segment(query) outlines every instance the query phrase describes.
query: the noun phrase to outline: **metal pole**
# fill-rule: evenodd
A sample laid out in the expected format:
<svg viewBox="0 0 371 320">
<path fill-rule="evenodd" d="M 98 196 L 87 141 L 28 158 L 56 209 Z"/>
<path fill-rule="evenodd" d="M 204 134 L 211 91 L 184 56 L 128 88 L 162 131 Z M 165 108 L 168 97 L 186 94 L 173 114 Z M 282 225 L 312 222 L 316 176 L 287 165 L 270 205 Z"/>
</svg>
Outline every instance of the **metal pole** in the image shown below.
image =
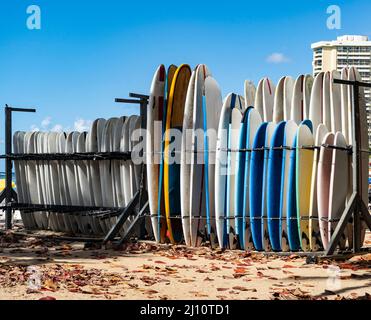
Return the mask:
<svg viewBox="0 0 371 320">
<path fill-rule="evenodd" d="M 5 196 L 5 203 L 6 207 L 5 212 L 5 226 L 6 230 L 12 229 L 12 210 L 9 205 L 11 204 L 12 198 L 12 160 L 9 158 L 7 158 L 5 164 L 6 177 Z M 11 108 L 6 105 L 5 110 L 5 153 L 9 156 L 12 152 L 12 112 Z"/>
<path fill-rule="evenodd" d="M 353 99 L 354 103 L 353 110 L 354 115 L 353 116 L 353 185 L 354 191 L 357 195 L 353 215 L 353 250 L 355 254 L 360 251 L 360 209 L 359 202 L 362 201 L 360 191 L 361 193 L 361 181 L 360 177 L 361 173 L 361 157 L 359 148 L 361 147 L 360 122 L 360 116 L 359 93 L 359 85 L 357 81 L 353 84 Z"/>
</svg>

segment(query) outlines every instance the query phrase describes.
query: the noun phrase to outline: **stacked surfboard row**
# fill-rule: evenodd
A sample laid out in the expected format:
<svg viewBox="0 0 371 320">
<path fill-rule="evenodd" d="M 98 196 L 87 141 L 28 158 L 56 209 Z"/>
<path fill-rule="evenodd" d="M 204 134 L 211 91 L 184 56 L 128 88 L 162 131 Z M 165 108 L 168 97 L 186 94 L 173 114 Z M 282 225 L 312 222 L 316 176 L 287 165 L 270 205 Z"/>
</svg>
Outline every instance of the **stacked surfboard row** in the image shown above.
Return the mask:
<svg viewBox="0 0 371 320">
<path fill-rule="evenodd" d="M 140 171 L 140 166 L 134 164 L 131 160 L 77 161 L 20 161 L 15 161 L 15 170 L 19 203 L 38 204 L 105 207 L 123 207 L 127 205 L 139 187 Z M 13 139 L 14 154 L 82 153 L 107 152 L 128 152 L 132 150 L 135 144 L 130 138 L 133 131 L 140 127 L 140 119 L 137 115 L 129 117 L 113 118 L 108 120 L 100 119 L 94 121 L 89 132 L 60 132 L 15 132 Z M 50 212 L 37 212 L 31 213 L 21 212 L 23 222 L 26 229 L 48 229 L 76 234 L 88 234 L 101 235 L 107 233 L 115 221 L 115 217 L 103 220 L 83 212 L 79 212 L 71 214 L 61 214 Z"/>
<path fill-rule="evenodd" d="M 151 88 L 147 119 L 147 173 L 150 210 L 153 230 L 157 241 L 177 243 L 184 241 L 189 246 L 199 246 L 205 239 L 214 247 L 266 251 L 317 251 L 327 248 L 331 236 L 352 192 L 352 187 L 350 146 L 353 142 L 352 106 L 352 86 L 334 84 L 333 79 L 360 80 L 360 75 L 354 67 L 346 68 L 340 72 L 335 71 L 318 74 L 315 78 L 309 75 L 301 75 L 295 79 L 288 76 L 282 77 L 276 87 L 269 78 L 261 79 L 256 88 L 251 81 L 246 81 L 244 96 L 232 93 L 222 100 L 221 91 L 206 65 L 199 65 L 192 71 L 188 65 L 170 66 L 167 71 L 162 64 L 155 73 Z M 361 111 L 362 149 L 368 150 L 368 139 L 364 95 L 361 91 Z M 368 154 L 364 153 L 362 161 L 362 195 L 367 204 L 368 176 Z M 341 240 L 341 250 L 352 245 L 352 228 L 347 229 Z M 156 122 L 162 122 L 163 139 L 155 139 Z M 176 145 L 171 129 L 177 129 L 181 134 L 181 143 Z M 364 228 L 362 228 L 362 243 L 364 238 Z"/>
</svg>

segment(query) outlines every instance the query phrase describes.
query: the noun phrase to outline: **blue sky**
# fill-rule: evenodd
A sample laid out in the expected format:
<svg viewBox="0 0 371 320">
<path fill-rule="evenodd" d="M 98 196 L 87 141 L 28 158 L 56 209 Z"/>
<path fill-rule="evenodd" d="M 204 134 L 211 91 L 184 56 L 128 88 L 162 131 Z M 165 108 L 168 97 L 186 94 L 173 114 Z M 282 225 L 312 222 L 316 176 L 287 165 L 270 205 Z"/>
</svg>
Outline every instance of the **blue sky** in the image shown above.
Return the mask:
<svg viewBox="0 0 371 320">
<path fill-rule="evenodd" d="M 312 55 L 310 44 L 317 41 L 334 39 L 341 34 L 360 34 L 371 35 L 370 11 L 371 7 L 369 0 L 359 1 L 317 1 L 313 0 L 297 1 L 196 1 L 190 0 L 182 4 L 175 1 L 132 1 L 98 0 L 94 1 L 78 0 L 2 0 L 0 14 L 0 106 L 6 103 L 19 107 L 37 107 L 37 114 L 15 114 L 14 119 L 14 130 L 29 130 L 33 126 L 48 129 L 58 126 L 73 129 L 76 121 L 80 120 L 80 124 L 98 117 L 120 116 L 137 112 L 137 107 L 127 107 L 114 103 L 114 97 L 125 97 L 129 91 L 148 93 L 152 75 L 158 64 L 187 63 L 193 66 L 199 63 L 207 64 L 220 85 L 224 95 L 232 91 L 243 94 L 243 83 L 246 78 L 257 82 L 262 76 L 269 76 L 276 82 L 281 75 L 296 76 L 300 73 L 310 73 Z M 334 3 L 342 8 L 342 30 L 329 30 L 326 26 L 326 8 Z M 41 6 L 42 30 L 28 30 L 26 26 L 26 7 L 33 4 Z M 281 53 L 285 58 L 282 63 L 268 63 L 267 58 L 274 53 Z M 0 140 L 4 139 L 4 113 L 0 110 Z"/>
</svg>

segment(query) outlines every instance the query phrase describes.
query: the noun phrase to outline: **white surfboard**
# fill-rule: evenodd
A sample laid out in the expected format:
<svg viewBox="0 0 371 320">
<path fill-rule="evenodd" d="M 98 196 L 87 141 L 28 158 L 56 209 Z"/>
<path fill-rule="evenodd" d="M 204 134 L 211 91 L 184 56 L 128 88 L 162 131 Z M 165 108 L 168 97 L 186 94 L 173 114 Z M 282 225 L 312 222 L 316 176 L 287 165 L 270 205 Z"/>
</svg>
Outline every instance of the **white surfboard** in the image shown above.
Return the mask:
<svg viewBox="0 0 371 320">
<path fill-rule="evenodd" d="M 340 85 L 341 95 L 341 131 L 346 139 L 347 143 L 350 143 L 349 129 L 351 120 L 348 113 L 350 108 L 349 107 L 349 99 L 348 97 L 349 93 L 348 89 L 348 85 L 342 85 L 344 84 Z M 344 67 L 341 72 L 341 80 L 348 80 L 349 74 L 349 69 L 348 67 Z"/>
<path fill-rule="evenodd" d="M 14 164 L 16 176 L 16 180 L 18 199 L 19 203 L 30 203 L 29 194 L 29 190 L 27 189 L 26 170 L 26 163 L 23 161 L 14 161 Z M 15 132 L 13 139 L 13 144 L 14 148 L 13 152 L 16 154 L 20 154 L 24 153 L 24 141 L 26 133 L 24 132 Z M 35 229 L 36 225 L 33 214 L 20 211 L 21 217 L 24 225 L 26 229 Z"/>
<path fill-rule="evenodd" d="M 221 90 L 217 82 L 210 76 L 205 79 L 205 101 L 207 113 L 206 118 L 207 123 L 206 127 L 208 131 L 207 139 L 208 147 L 208 161 L 207 165 L 208 173 L 208 194 L 207 201 L 209 213 L 209 228 L 210 242 L 212 247 L 216 247 L 217 243 L 216 231 L 215 212 L 215 168 L 216 154 L 217 132 L 223 103 L 222 100 Z"/>
<path fill-rule="evenodd" d="M 309 115 L 310 102 L 311 94 L 313 86 L 314 80 L 312 76 L 308 74 L 304 77 L 303 89 L 304 93 L 303 95 L 304 109 L 304 113 L 303 120 L 308 119 Z"/>
<path fill-rule="evenodd" d="M 284 97 L 285 93 L 284 89 L 286 77 L 285 75 L 284 77 L 280 78 L 275 91 L 274 101 L 273 112 L 273 121 L 274 123 L 278 123 L 284 120 Z"/>
<path fill-rule="evenodd" d="M 227 188 L 227 215 L 229 219 L 227 220 L 229 239 L 229 249 L 236 249 L 238 244 L 237 233 L 235 221 L 235 192 L 236 168 L 237 152 L 234 150 L 237 150 L 239 146 L 239 133 L 241 125 L 242 115 L 241 111 L 243 107 L 237 105 L 231 110 L 230 121 L 228 136 L 228 149 L 232 150 L 228 154 L 228 165 Z"/>
<path fill-rule="evenodd" d="M 321 71 L 315 78 L 313 84 L 311 95 L 309 110 L 309 120 L 311 120 L 313 125 L 313 132 L 316 132 L 318 126 L 322 123 L 323 123 L 323 116 L 322 118 L 323 110 L 323 93 L 324 77 L 325 73 Z"/>
<path fill-rule="evenodd" d="M 254 106 L 256 92 L 256 88 L 253 82 L 249 80 L 246 80 L 244 84 L 245 102 L 245 109 L 247 109 L 249 107 Z"/>
<path fill-rule="evenodd" d="M 162 144 L 162 125 L 164 108 L 166 73 L 165 67 L 162 64 L 156 71 L 151 84 L 149 103 L 147 109 L 147 124 L 146 153 L 146 163 L 148 186 L 148 195 L 152 227 L 156 242 L 161 242 L 161 237 L 159 227 L 158 208 L 159 173 L 160 169 Z M 123 204 L 125 204 L 125 192 L 123 186 L 123 182 L 121 182 L 123 194 Z M 185 200 L 182 197 L 182 206 L 185 204 L 189 204 L 189 201 Z M 189 220 L 187 224 L 182 227 L 189 227 Z M 120 169 L 123 164 L 124 163 L 120 162 Z M 185 243 L 189 246 L 189 241 Z M 189 190 L 187 190 L 188 195 Z"/>
<path fill-rule="evenodd" d="M 204 152 L 205 148 L 204 141 L 204 129 L 203 101 L 205 94 L 205 78 L 211 74 L 206 65 L 200 64 L 196 70 L 193 106 L 193 125 L 192 144 L 191 148 L 193 156 L 193 160 L 191 165 L 190 180 L 190 192 L 189 196 L 190 200 L 190 215 L 191 219 L 190 224 L 191 245 L 196 247 L 201 245 L 202 239 L 206 231 L 206 195 L 204 191 L 205 186 L 204 173 Z"/>
<path fill-rule="evenodd" d="M 311 181 L 310 190 L 310 205 L 309 212 L 310 218 L 309 223 L 310 243 L 310 247 L 312 251 L 317 251 L 321 249 L 322 243 L 319 228 L 318 214 L 317 199 L 317 178 L 319 155 L 319 150 L 315 148 L 314 155 L 314 159 L 312 169 Z M 315 136 L 315 145 L 318 146 L 321 144 L 325 137 L 328 132 L 328 130 L 324 124 L 320 124 L 317 128 Z"/>
<path fill-rule="evenodd" d="M 305 75 L 300 75 L 296 80 L 294 86 L 292 101 L 291 114 L 290 119 L 295 121 L 298 125 L 305 117 L 304 96 L 304 85 Z"/>
<path fill-rule="evenodd" d="M 295 82 L 293 78 L 289 76 L 285 77 L 284 85 L 283 108 L 283 112 L 284 120 L 286 121 L 290 119 L 292 106 L 292 100 Z"/>
<path fill-rule="evenodd" d="M 330 131 L 333 131 L 331 120 L 331 99 L 330 95 L 331 89 L 331 72 L 326 72 L 323 79 L 323 97 L 322 95 L 323 102 L 322 117 L 322 121 Z"/>
<path fill-rule="evenodd" d="M 342 130 L 342 121 L 341 117 L 342 113 L 341 98 L 341 88 L 339 84 L 334 84 L 334 79 L 340 79 L 341 77 L 341 73 L 335 70 L 331 72 L 330 83 L 330 102 L 331 110 L 330 108 L 331 114 L 331 129 L 333 132 L 337 132 Z"/>
<path fill-rule="evenodd" d="M 349 159 L 349 155 L 346 150 L 334 149 L 332 157 L 332 164 L 330 181 L 329 202 L 329 216 L 330 220 L 329 225 L 329 237 L 330 239 L 338 223 L 336 220 L 341 218 L 342 215 L 345 208 L 348 191 L 349 175 L 348 176 Z M 347 145 L 345 138 L 341 132 L 337 132 L 334 141 L 334 145 L 341 148 L 345 148 Z M 340 249 L 345 250 L 347 236 L 345 230 L 344 234 L 341 236 L 339 244 Z"/>
<path fill-rule="evenodd" d="M 190 221 L 191 221 L 190 217 L 191 213 L 190 208 L 191 203 L 190 198 L 191 176 L 191 172 L 193 153 L 191 152 L 192 146 L 193 111 L 194 109 L 195 82 L 196 78 L 196 70 L 192 72 L 192 73 L 188 87 L 185 105 L 182 132 L 181 159 L 180 172 L 181 170 L 180 179 L 181 207 L 182 223 L 183 233 L 186 245 L 191 247 Z M 155 216 L 151 223 L 155 225 L 154 230 L 158 230 L 157 207 L 157 200 L 158 198 L 157 193 L 152 201 L 156 201 L 154 213 Z M 157 150 L 161 151 L 161 146 L 159 143 Z M 157 168 L 157 176 L 159 170 Z M 148 169 L 148 163 L 147 165 L 147 171 Z"/>
</svg>

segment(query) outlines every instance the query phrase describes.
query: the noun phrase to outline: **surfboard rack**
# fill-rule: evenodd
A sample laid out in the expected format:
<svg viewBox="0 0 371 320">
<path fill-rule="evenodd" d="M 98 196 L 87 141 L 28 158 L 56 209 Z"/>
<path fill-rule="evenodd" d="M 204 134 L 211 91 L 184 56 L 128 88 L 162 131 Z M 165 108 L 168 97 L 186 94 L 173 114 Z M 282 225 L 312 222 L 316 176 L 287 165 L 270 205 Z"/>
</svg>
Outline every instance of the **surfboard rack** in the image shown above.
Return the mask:
<svg viewBox="0 0 371 320">
<path fill-rule="evenodd" d="M 0 195 L 0 202 L 5 201 L 5 206 L 0 206 L 0 210 L 5 210 L 6 214 L 5 219 L 5 229 L 8 230 L 12 229 L 12 212 L 15 210 L 21 210 L 25 213 L 30 213 L 36 211 L 44 211 L 72 215 L 76 214 L 93 216 L 103 220 L 113 217 L 117 217 L 117 221 L 108 233 L 102 240 L 103 244 L 109 241 L 118 240 L 121 245 L 132 232 L 135 226 L 139 223 L 143 221 L 148 210 L 148 197 L 145 186 L 145 166 L 141 165 L 141 172 L 140 185 L 139 189 L 133 198 L 125 208 L 82 206 L 35 204 L 18 203 L 17 194 L 12 187 L 12 171 L 13 161 L 17 160 L 28 161 L 70 161 L 87 160 L 93 161 L 116 160 L 127 160 L 131 159 L 131 152 L 117 152 L 75 153 L 67 154 L 63 153 L 47 154 L 12 154 L 12 112 L 36 112 L 36 109 L 14 108 L 5 105 L 5 155 L 0 155 L 0 159 L 5 159 L 6 163 L 6 186 Z M 149 96 L 135 93 L 129 93 L 130 99 L 115 99 L 116 103 L 139 104 L 140 108 L 141 124 L 142 129 L 146 129 L 146 115 Z M 132 217 L 131 222 L 128 229 L 122 234 L 122 227 L 129 217 Z M 140 223 L 140 237 L 144 237 L 145 232 L 145 223 Z M 122 237 L 116 237 L 120 234 Z"/>
<path fill-rule="evenodd" d="M 334 79 L 334 83 L 352 86 L 353 90 L 353 107 L 352 118 L 353 138 L 354 136 L 352 157 L 353 165 L 352 171 L 353 175 L 353 193 L 333 233 L 328 247 L 324 255 L 329 256 L 333 255 L 350 220 L 353 216 L 353 245 L 352 252 L 355 254 L 361 252 L 360 236 L 362 219 L 367 225 L 370 231 L 371 229 L 371 216 L 368 210 L 367 204 L 363 201 L 361 192 L 362 187 L 361 155 L 363 152 L 361 142 L 360 113 L 360 101 L 359 97 L 360 91 L 360 87 L 366 87 L 371 88 L 371 84 L 363 82 Z"/>
<path fill-rule="evenodd" d="M 135 226 L 139 225 L 140 231 L 140 238 L 144 237 L 146 230 L 144 218 L 149 206 L 148 201 L 148 195 L 146 190 L 145 165 L 141 164 L 140 184 L 139 189 L 126 208 L 122 209 L 119 214 L 116 222 L 103 240 L 103 244 L 110 242 L 118 235 L 124 224 L 130 216 L 133 218 L 129 226 L 121 236 L 118 245 L 123 244 L 129 237 Z M 149 96 L 135 93 L 129 93 L 129 99 L 116 98 L 114 102 L 126 104 L 136 104 L 140 106 L 141 128 L 146 130 L 147 114 L 147 108 L 149 101 Z"/>
</svg>

